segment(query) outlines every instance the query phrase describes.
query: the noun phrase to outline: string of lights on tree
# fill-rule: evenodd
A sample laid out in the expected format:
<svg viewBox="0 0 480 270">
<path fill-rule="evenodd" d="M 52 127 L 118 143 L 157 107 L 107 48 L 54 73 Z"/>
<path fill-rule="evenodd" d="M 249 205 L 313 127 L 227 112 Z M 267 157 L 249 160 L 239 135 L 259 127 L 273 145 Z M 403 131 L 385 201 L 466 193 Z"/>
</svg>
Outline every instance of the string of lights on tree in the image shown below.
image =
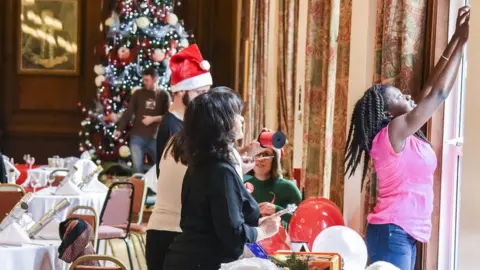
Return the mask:
<svg viewBox="0 0 480 270">
<path fill-rule="evenodd" d="M 114 132 L 117 127 L 117 122 L 121 115 L 126 109 L 130 98 L 134 91 L 142 87 L 142 71 L 149 67 L 155 67 L 159 73 L 158 86 L 160 90 L 170 91 L 170 79 L 169 60 L 171 56 L 189 45 L 188 38 L 189 34 L 185 32 L 183 25 L 173 12 L 173 5 L 171 0 L 118 0 L 109 18 L 99 26 L 101 31 L 105 30 L 105 43 L 100 45 L 95 49 L 95 53 L 100 59 L 100 63 L 93 68 L 96 75 L 95 82 L 97 89 L 96 99 L 90 107 L 79 102 L 78 105 L 81 111 L 85 114 L 85 118 L 81 123 L 79 150 L 83 152 L 88 151 L 92 159 L 98 163 L 102 161 L 115 161 L 120 158 L 127 160 L 130 153 L 127 140 L 114 138 Z M 131 123 L 126 132 L 131 128 Z M 177 6 L 181 3 L 177 1 Z"/>
</svg>

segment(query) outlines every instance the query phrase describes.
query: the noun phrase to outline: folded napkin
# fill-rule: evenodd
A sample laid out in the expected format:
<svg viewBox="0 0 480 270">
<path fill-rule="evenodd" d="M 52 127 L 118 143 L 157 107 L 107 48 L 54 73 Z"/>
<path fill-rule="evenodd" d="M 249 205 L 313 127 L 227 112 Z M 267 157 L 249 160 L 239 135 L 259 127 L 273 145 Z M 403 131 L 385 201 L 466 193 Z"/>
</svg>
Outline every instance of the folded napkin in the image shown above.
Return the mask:
<svg viewBox="0 0 480 270">
<path fill-rule="evenodd" d="M 55 192 L 55 195 L 78 195 L 82 194 L 82 191 L 79 189 L 77 185 L 72 182 L 73 181 L 66 180 L 65 183 L 63 183 L 59 186 Z"/>
<path fill-rule="evenodd" d="M 15 222 L 13 222 L 6 228 L 2 231 L 0 233 L 0 244 L 7 245 L 13 245 L 20 246 L 23 244 L 32 242 L 25 230 L 21 228 L 19 224 Z"/>
<path fill-rule="evenodd" d="M 104 193 L 108 192 L 108 187 L 99 181 L 97 177 L 96 177 L 90 181 L 90 182 L 81 190 L 85 192 L 102 193 L 102 192 Z"/>
<path fill-rule="evenodd" d="M 274 263 L 267 259 L 255 258 L 244 258 L 246 259 L 242 259 L 226 264 L 221 264 L 220 270 L 279 270 L 282 268 L 277 267 Z"/>
<path fill-rule="evenodd" d="M 153 165 L 147 173 L 146 173 L 144 177 L 146 186 L 152 190 L 153 192 L 157 193 L 157 182 L 156 167 L 154 166 Z"/>
<path fill-rule="evenodd" d="M 59 230 L 60 222 L 58 219 L 54 218 L 43 228 L 41 229 L 35 237 L 35 239 L 50 240 L 61 240 L 59 234 Z"/>
<path fill-rule="evenodd" d="M 36 223 L 35 222 L 29 215 L 25 214 L 23 214 L 20 222 L 18 223 L 24 224 L 23 230 L 24 229 L 26 231 L 32 226 Z"/>
<path fill-rule="evenodd" d="M 9 157 L 4 156 L 2 157 L 4 162 L 5 168 L 7 175 L 11 169 L 13 169 L 15 177 L 15 180 L 17 180 L 20 176 L 21 173 L 20 172 L 14 165 L 15 164 L 12 164 L 8 158 Z"/>
<path fill-rule="evenodd" d="M 83 181 L 81 180 L 85 180 L 84 178 L 87 176 L 97 168 L 97 165 L 91 160 L 84 159 L 80 159 L 74 165 L 77 169 L 73 176 L 74 181 L 77 185 Z M 98 177 L 98 175 L 94 175 L 93 178 Z"/>
<path fill-rule="evenodd" d="M 293 252 L 310 252 L 309 248 L 308 247 L 307 243 L 303 242 L 292 242 L 291 244 L 291 248 Z"/>
</svg>

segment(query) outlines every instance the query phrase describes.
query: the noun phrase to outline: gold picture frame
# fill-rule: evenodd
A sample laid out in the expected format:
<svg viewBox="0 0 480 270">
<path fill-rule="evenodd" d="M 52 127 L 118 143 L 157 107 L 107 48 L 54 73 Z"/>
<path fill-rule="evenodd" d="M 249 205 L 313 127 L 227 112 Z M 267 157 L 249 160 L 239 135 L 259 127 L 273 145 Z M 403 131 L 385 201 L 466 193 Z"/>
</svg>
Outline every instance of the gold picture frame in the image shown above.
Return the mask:
<svg viewBox="0 0 480 270">
<path fill-rule="evenodd" d="M 63 75 L 80 75 L 80 44 L 81 0 L 21 0 L 19 16 L 18 39 L 18 72 L 22 74 Z"/>
</svg>

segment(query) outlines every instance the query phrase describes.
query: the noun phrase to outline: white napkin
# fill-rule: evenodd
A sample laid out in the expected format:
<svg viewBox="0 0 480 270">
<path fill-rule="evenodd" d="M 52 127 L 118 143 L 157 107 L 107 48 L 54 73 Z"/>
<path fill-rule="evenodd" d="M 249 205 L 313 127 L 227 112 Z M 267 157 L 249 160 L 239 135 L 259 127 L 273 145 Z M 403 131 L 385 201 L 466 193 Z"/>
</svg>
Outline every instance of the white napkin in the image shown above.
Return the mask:
<svg viewBox="0 0 480 270">
<path fill-rule="evenodd" d="M 77 170 L 74 174 L 72 178 L 73 182 L 78 185 L 83 179 L 85 177 L 92 172 L 97 168 L 97 166 L 92 160 L 84 159 L 80 159 L 80 160 L 76 162 L 74 166 L 78 169 Z M 94 175 L 93 178 L 97 177 L 98 179 L 98 175 Z"/>
<path fill-rule="evenodd" d="M 7 175 L 8 175 L 9 172 L 11 168 L 12 169 L 14 170 L 15 180 L 17 180 L 20 176 L 21 173 L 20 172 L 10 161 L 7 156 L 3 156 L 4 163 Z"/>
<path fill-rule="evenodd" d="M 145 175 L 144 177 L 145 181 L 145 185 L 149 188 L 154 192 L 157 193 L 157 182 L 156 167 L 154 166 L 153 165 Z"/>
<path fill-rule="evenodd" d="M 35 237 L 35 239 L 50 240 L 61 240 L 59 234 L 59 228 L 60 222 L 58 219 L 54 218 L 43 228 L 38 233 Z"/>
<path fill-rule="evenodd" d="M 78 186 L 71 181 L 67 180 L 63 185 L 59 186 L 55 192 L 55 195 L 78 195 L 82 194 L 82 192 L 78 187 Z"/>
<path fill-rule="evenodd" d="M 400 269 L 393 265 L 387 262 L 381 261 L 379 261 L 369 266 L 366 270 L 400 270 Z"/>
<path fill-rule="evenodd" d="M 307 243 L 301 242 L 292 242 L 291 244 L 291 248 L 293 252 L 310 252 L 309 248 L 308 247 Z"/>
<path fill-rule="evenodd" d="M 35 222 L 29 215 L 25 214 L 23 214 L 21 220 L 21 222 L 19 223 L 25 224 L 23 228 L 24 228 L 26 232 L 29 228 L 35 224 Z"/>
<path fill-rule="evenodd" d="M 13 222 L 4 230 L 0 232 L 0 244 L 7 245 L 16 245 L 20 246 L 23 244 L 32 242 L 25 230 L 21 228 L 19 224 L 15 222 Z"/>
<path fill-rule="evenodd" d="M 80 159 L 91 160 L 91 156 L 89 152 L 87 151 L 85 151 L 81 154 Z"/>
<path fill-rule="evenodd" d="M 220 270 L 278 270 L 282 268 L 280 268 L 270 261 L 265 259 L 255 258 L 247 258 L 239 260 L 226 264 L 221 264 Z"/>
<path fill-rule="evenodd" d="M 108 187 L 106 186 L 98 180 L 98 176 L 94 176 L 94 179 L 91 180 L 82 190 L 82 191 L 87 192 L 99 193 L 106 192 L 104 193 L 108 192 Z"/>
</svg>

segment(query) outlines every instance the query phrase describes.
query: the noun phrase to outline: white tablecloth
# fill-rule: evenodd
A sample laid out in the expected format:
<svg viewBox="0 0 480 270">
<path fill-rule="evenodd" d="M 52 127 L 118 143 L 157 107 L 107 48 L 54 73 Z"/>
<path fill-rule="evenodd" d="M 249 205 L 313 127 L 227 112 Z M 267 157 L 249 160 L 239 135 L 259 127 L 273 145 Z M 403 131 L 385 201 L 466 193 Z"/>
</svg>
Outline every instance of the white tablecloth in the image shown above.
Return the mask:
<svg viewBox="0 0 480 270">
<path fill-rule="evenodd" d="M 34 240 L 33 244 L 29 244 L 22 246 L 8 246 L 0 245 L 0 269 L 5 270 L 68 270 L 68 264 L 58 259 L 58 248 L 60 245 L 61 241 L 38 240 Z"/>
<path fill-rule="evenodd" d="M 51 209 L 62 200 L 66 199 L 70 202 L 70 206 L 64 211 L 63 211 L 55 217 L 61 221 L 65 220 L 67 215 L 72 208 L 79 205 L 84 206 L 89 206 L 94 208 L 98 216 L 100 215 L 106 196 L 107 192 L 97 193 L 85 193 L 81 195 L 75 196 L 63 196 L 53 195 L 52 193 L 56 188 L 45 188 L 35 193 L 32 199 L 29 204 L 29 208 L 28 212 L 31 213 L 33 220 L 37 221 L 47 212 Z"/>
</svg>

